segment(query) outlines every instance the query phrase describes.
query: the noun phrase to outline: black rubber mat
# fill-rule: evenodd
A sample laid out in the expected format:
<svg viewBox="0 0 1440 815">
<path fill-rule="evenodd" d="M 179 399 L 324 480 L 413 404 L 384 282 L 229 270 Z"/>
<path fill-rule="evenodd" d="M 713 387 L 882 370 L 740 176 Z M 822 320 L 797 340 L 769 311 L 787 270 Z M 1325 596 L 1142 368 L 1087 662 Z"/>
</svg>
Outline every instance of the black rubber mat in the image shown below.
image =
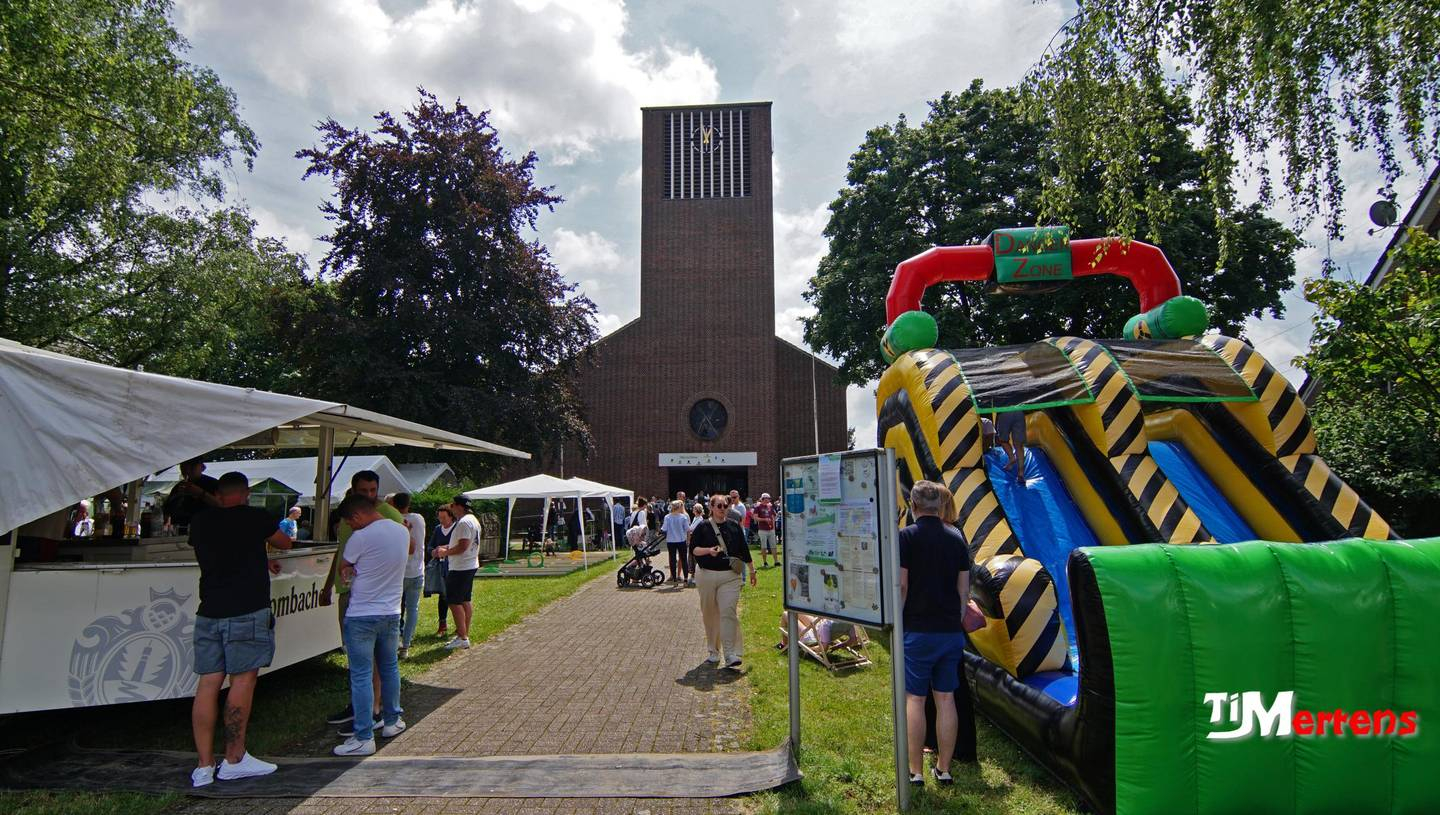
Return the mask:
<svg viewBox="0 0 1440 815">
<path fill-rule="evenodd" d="M 16 752 L 0 757 L 0 787 L 177 793 L 214 798 L 338 797 L 657 798 L 700 798 L 732 796 L 774 788 L 801 778 L 788 745 L 762 752 L 657 754 L 588 754 L 480 757 L 371 756 L 363 759 L 265 757 L 279 765 L 278 771 L 270 776 L 191 787 L 189 778 L 196 756 L 184 752 L 95 750 L 75 747 L 56 753 L 53 749 Z"/>
</svg>

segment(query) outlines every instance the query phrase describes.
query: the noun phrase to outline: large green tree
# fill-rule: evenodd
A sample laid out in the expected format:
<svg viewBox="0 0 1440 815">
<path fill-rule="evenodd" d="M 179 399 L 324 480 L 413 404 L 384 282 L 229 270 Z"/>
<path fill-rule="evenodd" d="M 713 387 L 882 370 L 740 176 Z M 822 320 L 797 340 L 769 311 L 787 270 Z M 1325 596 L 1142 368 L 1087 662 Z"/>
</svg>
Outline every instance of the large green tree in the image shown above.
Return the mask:
<svg viewBox="0 0 1440 815">
<path fill-rule="evenodd" d="M 1309 351 L 1296 362 L 1318 381 L 1321 391 L 1312 413 L 1320 450 L 1332 467 L 1354 486 L 1403 534 L 1440 534 L 1440 432 L 1440 240 L 1413 229 L 1392 255 L 1388 273 L 1378 286 L 1321 277 L 1306 283 L 1306 296 L 1318 307 Z"/>
<path fill-rule="evenodd" d="M 1027 78 L 1039 111 L 1051 124 L 1058 171 L 1047 179 L 1041 214 L 1061 221 L 1084 209 L 1096 190 L 1089 171 L 1097 164 L 1105 168 L 1101 214 L 1123 235 L 1160 237 L 1168 220 L 1174 194 L 1153 171 L 1142 141 L 1163 126 L 1164 113 L 1131 87 L 1170 88 L 1196 101 L 1196 130 L 1207 150 L 1205 180 L 1215 211 L 1223 216 L 1234 207 L 1236 179 L 1251 169 L 1259 180 L 1260 203 L 1269 205 L 1279 190 L 1304 217 L 1323 216 L 1330 237 L 1340 236 L 1344 188 L 1339 165 L 1345 148 L 1373 149 L 1388 188 L 1400 176 L 1403 152 L 1425 167 L 1437 155 L 1440 113 L 1440 1 L 1423 0 L 1083 0 Z"/>
<path fill-rule="evenodd" d="M 79 300 L 72 322 L 53 343 L 107 364 L 242 386 L 285 391 L 299 388 L 302 371 L 284 350 L 282 337 L 290 325 L 313 314 L 325 287 L 307 280 L 305 259 L 288 251 L 281 241 L 255 234 L 256 223 L 241 209 L 197 213 L 181 208 L 175 212 L 146 214 L 116 239 L 107 267 L 111 271 Z"/>
<path fill-rule="evenodd" d="M 590 444 L 573 378 L 596 334 L 593 304 L 562 278 L 533 234 L 537 215 L 561 201 L 550 189 L 534 185 L 535 153 L 513 156 L 504 150 L 486 112 L 474 112 L 460 102 L 448 107 L 422 89 L 418 104 L 400 116 L 378 113 L 374 132 L 349 128 L 331 120 L 320 125 L 320 144 L 296 154 L 310 163 L 305 176 L 328 176 L 337 192 L 322 208 L 334 225 L 321 271 L 334 282 L 334 297 L 298 347 L 306 350 L 320 393 L 536 452 L 554 449 L 567 440 Z M 473 470 L 504 462 L 467 462 Z"/>
<path fill-rule="evenodd" d="M 40 346 L 64 345 L 75 337 L 77 315 L 89 314 L 97 291 L 114 278 L 137 234 L 150 230 L 153 212 L 143 201 L 147 194 L 177 192 L 217 200 L 223 191 L 222 175 L 236 154 L 248 163 L 258 146 L 252 131 L 239 119 L 234 96 L 210 70 L 183 61 L 187 44 L 169 23 L 170 0 L 8 0 L 0 5 L 0 335 Z"/>
<path fill-rule="evenodd" d="M 1045 157 L 1046 131 L 1027 118 L 1023 100 L 1010 91 L 984 89 L 978 80 L 964 91 L 932 101 L 927 119 L 917 127 L 906 120 L 872 129 L 850 160 L 845 186 L 832 204 L 825 234 L 830 244 L 805 295 L 818 312 L 806 322 L 806 341 L 840 359 L 843 379 L 858 384 L 877 377 L 883 369 L 876 332 L 885 325 L 885 296 L 897 263 L 933 245 L 976 244 L 996 228 L 1034 224 L 1039 217 L 1043 183 L 1056 169 Z M 1281 313 L 1281 294 L 1291 286 L 1298 237 L 1252 206 L 1225 213 L 1222 221 L 1233 233 L 1232 256 L 1219 268 L 1216 218 L 1203 187 L 1205 156 L 1190 145 L 1185 130 L 1191 123 L 1187 107 L 1175 97 L 1159 95 L 1154 103 L 1164 111 L 1163 127 L 1144 141 L 1154 176 L 1176 199 L 1173 215 L 1159 230 L 1159 242 L 1181 277 L 1185 291 L 1211 305 L 1213 326 L 1237 334 L 1247 317 Z M 1084 279 L 1044 296 L 988 296 L 980 283 L 949 283 L 929 290 L 925 309 L 938 319 L 942 345 L 957 347 L 1025 342 L 1057 334 L 1118 336 L 1125 320 L 1138 309 L 1136 295 L 1122 279 L 1104 276 Z M 1077 237 L 1100 236 L 1115 232 L 1096 196 L 1080 201 L 1068 222 Z M 1088 176 L 1098 185 L 1105 168 L 1095 165 Z"/>
</svg>

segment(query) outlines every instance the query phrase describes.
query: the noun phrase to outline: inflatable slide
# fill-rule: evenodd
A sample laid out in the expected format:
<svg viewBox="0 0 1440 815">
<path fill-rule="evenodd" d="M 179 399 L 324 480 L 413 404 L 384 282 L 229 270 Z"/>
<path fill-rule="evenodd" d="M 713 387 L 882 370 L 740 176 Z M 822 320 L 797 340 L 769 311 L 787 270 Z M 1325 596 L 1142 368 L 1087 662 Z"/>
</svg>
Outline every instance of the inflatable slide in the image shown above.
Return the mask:
<svg viewBox="0 0 1440 815">
<path fill-rule="evenodd" d="M 889 364 L 877 392 L 879 444 L 896 449 L 901 522 L 908 523 L 907 490 L 920 478 L 948 485 L 975 561 L 971 591 L 985 624 L 970 635 L 967 671 L 980 711 L 1102 812 L 1315 812 L 1343 799 L 1345 812 L 1440 811 L 1440 786 L 1426 783 L 1420 757 L 1440 761 L 1440 737 L 1388 735 L 1384 795 L 1368 774 L 1377 771 L 1378 742 L 1306 740 L 1303 747 L 1256 737 L 1253 744 L 1205 737 L 1223 717 L 1210 715 L 1211 702 L 1245 692 L 1304 705 L 1388 709 L 1440 704 L 1440 673 L 1415 674 L 1421 663 L 1433 664 L 1440 630 L 1440 546 L 1434 541 L 1397 543 L 1385 521 L 1325 465 L 1297 392 L 1258 352 L 1240 340 L 1207 333 L 1205 306 L 1180 293 L 1179 279 L 1158 248 L 1138 242 L 1074 240 L 1063 227 L 996 231 L 984 245 L 934 248 L 899 265 L 890 289 L 882 350 Z M 940 350 L 934 320 L 918 309 L 925 287 L 947 280 L 980 280 L 1008 294 L 1097 273 L 1129 278 L 1141 299 L 1121 339 L 1058 337 L 1019 346 Z M 987 440 L 984 427 L 1013 411 L 1024 415 L 1023 469 Z M 1355 787 L 1331 801 L 1301 791 L 1301 780 Z M 1346 653 L 1376 649 L 1385 651 L 1374 663 L 1357 662 Z M 1277 790 L 1268 798 L 1242 784 L 1251 776 Z M 1233 765 L 1237 779 L 1216 784 L 1219 768 Z M 1325 626 L 1336 614 L 1351 615 L 1330 634 Z"/>
</svg>

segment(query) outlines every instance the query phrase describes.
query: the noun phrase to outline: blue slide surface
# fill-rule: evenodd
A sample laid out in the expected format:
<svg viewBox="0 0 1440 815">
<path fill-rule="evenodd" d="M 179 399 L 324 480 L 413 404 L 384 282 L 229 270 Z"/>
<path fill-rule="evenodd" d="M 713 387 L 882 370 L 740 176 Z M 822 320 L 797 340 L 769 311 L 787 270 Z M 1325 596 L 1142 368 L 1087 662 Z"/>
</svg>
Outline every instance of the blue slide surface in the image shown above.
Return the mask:
<svg viewBox="0 0 1440 815">
<path fill-rule="evenodd" d="M 1179 441 L 1149 441 L 1149 452 L 1161 470 L 1176 487 L 1184 501 L 1192 508 L 1219 543 L 1231 543 L 1256 540 L 1258 536 L 1228 502 L 1209 477 Z"/>
<path fill-rule="evenodd" d="M 987 475 L 1025 555 L 1040 562 L 1049 574 L 1054 586 L 1060 614 L 1066 629 L 1071 665 L 1079 665 L 1066 567 L 1070 552 L 1078 547 L 1100 545 L 1071 497 L 1060 476 L 1041 449 L 1026 446 L 1025 451 L 1025 484 L 1018 483 L 1014 473 L 1006 470 L 1007 457 L 1003 450 L 995 447 L 986 454 Z"/>
</svg>

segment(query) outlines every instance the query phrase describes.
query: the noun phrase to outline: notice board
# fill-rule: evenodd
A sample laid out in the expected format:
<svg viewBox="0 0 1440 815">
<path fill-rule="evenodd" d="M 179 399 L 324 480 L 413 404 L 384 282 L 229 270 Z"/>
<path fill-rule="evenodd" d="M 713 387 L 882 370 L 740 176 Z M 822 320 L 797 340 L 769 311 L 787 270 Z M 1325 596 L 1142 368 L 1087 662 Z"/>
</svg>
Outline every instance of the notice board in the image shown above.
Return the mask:
<svg viewBox="0 0 1440 815">
<path fill-rule="evenodd" d="M 877 627 L 890 625 L 896 531 L 893 453 L 883 450 L 866 450 L 787 459 L 782 462 L 784 557 L 784 607 L 791 610 Z"/>
</svg>

